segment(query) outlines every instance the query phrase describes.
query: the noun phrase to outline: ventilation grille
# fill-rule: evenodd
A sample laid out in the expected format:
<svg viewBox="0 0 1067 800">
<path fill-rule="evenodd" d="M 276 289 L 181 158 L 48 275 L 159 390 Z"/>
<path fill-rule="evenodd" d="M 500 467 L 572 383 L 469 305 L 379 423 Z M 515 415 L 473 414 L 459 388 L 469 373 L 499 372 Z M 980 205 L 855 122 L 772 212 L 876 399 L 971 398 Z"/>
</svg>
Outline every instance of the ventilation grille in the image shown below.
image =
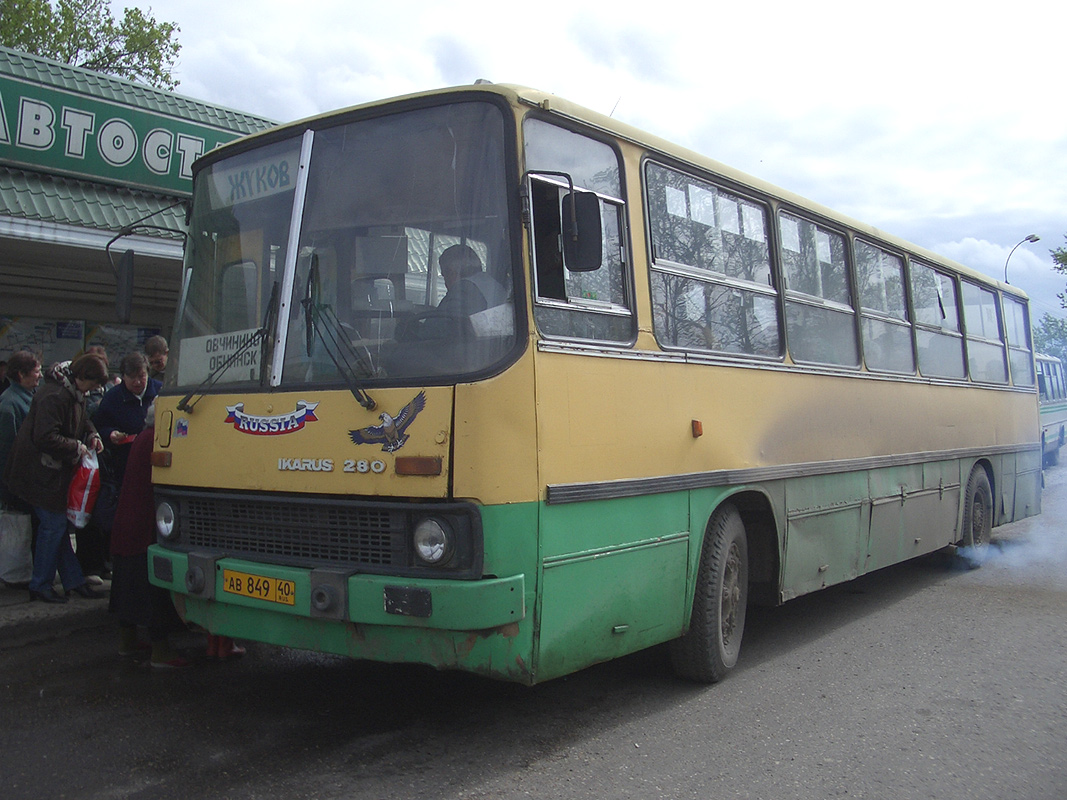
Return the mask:
<svg viewBox="0 0 1067 800">
<path fill-rule="evenodd" d="M 404 567 L 407 563 L 407 513 L 397 510 L 322 503 L 298 503 L 252 498 L 213 498 L 191 497 L 182 501 L 182 537 L 187 546 L 221 551 L 231 555 L 249 554 L 272 560 L 325 562 L 344 565 L 374 567 Z"/>
</svg>

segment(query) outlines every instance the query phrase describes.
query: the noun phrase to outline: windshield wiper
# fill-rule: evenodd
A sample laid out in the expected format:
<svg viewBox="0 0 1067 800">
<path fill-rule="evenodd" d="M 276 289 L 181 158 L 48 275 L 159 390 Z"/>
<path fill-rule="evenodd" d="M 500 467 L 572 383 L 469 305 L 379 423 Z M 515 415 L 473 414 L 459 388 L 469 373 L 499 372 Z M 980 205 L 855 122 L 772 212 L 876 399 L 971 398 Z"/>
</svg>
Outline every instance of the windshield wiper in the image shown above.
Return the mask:
<svg viewBox="0 0 1067 800">
<path fill-rule="evenodd" d="M 369 411 L 376 407 L 376 403 L 359 384 L 355 371 L 356 365 L 368 376 L 374 374 L 373 358 L 367 350 L 366 359 L 352 343 L 332 308 L 327 304 L 316 304 L 314 298 L 314 287 L 317 274 L 318 255 L 312 254 L 308 272 L 305 295 L 301 303 L 304 310 L 306 355 L 310 358 L 316 336 L 344 380 L 349 390 L 360 405 Z"/>
<path fill-rule="evenodd" d="M 260 380 L 261 386 L 264 379 L 269 350 L 273 342 L 272 332 L 277 318 L 279 286 L 276 280 L 273 285 L 264 320 L 263 326 L 255 331 L 223 362 L 213 371 L 200 384 L 181 399 L 177 405 L 178 410 L 192 413 L 197 402 L 242 355 L 252 349 L 254 345 L 262 343 L 260 362 Z"/>
<path fill-rule="evenodd" d="M 268 373 L 267 365 L 273 352 L 275 341 L 274 333 L 276 329 L 279 306 L 279 282 L 274 280 L 262 328 L 262 340 L 265 345 L 261 348 L 260 369 L 260 386 L 265 381 Z"/>
</svg>

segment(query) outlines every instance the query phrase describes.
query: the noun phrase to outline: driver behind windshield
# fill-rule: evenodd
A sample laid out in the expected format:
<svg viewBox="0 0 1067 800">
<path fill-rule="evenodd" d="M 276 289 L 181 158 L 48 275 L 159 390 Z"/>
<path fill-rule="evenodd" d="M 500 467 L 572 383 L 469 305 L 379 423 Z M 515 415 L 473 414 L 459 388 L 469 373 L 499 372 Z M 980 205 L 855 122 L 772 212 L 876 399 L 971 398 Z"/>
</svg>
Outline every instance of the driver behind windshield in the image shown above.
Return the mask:
<svg viewBox="0 0 1067 800">
<path fill-rule="evenodd" d="M 469 316 L 504 303 L 507 299 L 507 292 L 501 285 L 483 270 L 480 258 L 472 248 L 462 243 L 446 248 L 439 257 L 440 270 L 447 291 L 437 307 L 438 311 L 449 316 Z"/>
</svg>

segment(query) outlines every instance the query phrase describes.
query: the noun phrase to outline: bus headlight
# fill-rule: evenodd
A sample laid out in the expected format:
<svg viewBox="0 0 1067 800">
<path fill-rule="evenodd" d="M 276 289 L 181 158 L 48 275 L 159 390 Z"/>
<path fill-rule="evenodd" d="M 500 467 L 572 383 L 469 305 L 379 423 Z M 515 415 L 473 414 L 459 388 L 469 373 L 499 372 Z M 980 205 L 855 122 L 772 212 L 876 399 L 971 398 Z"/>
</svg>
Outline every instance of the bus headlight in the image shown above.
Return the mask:
<svg viewBox="0 0 1067 800">
<path fill-rule="evenodd" d="M 419 560 L 430 565 L 439 566 L 447 563 L 451 558 L 454 551 L 454 542 L 455 536 L 451 526 L 445 521 L 439 518 L 427 517 L 422 520 L 416 525 L 413 536 L 414 551 Z"/>
<path fill-rule="evenodd" d="M 157 506 L 156 513 L 156 526 L 159 533 L 162 538 L 167 541 L 171 540 L 177 536 L 176 514 L 170 503 L 163 501 Z"/>
</svg>

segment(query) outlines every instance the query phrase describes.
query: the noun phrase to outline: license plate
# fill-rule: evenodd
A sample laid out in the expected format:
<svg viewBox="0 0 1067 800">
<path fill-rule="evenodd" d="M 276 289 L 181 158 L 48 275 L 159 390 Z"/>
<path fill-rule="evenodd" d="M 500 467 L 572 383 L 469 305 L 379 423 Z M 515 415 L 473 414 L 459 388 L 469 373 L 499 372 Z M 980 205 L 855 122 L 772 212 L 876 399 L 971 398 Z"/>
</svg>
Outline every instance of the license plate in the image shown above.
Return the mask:
<svg viewBox="0 0 1067 800">
<path fill-rule="evenodd" d="M 225 569 L 223 569 L 223 588 L 225 592 L 275 603 L 293 606 L 295 602 L 295 581 L 273 578 Z"/>
</svg>

